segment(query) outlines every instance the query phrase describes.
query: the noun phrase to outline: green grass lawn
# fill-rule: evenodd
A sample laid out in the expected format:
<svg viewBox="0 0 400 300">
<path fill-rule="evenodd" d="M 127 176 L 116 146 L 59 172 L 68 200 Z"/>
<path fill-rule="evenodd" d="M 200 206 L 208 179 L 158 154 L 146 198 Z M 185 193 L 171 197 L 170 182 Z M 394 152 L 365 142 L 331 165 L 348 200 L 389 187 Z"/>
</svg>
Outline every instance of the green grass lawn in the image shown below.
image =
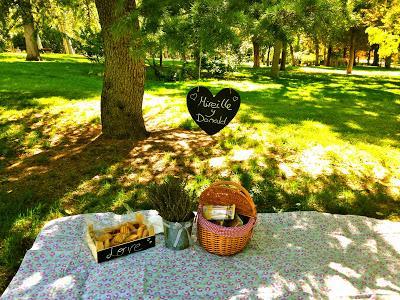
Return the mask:
<svg viewBox="0 0 400 300">
<path fill-rule="evenodd" d="M 325 68 L 292 68 L 275 81 L 268 77 L 268 69 L 243 68 L 224 79 L 167 83 L 155 81 L 149 69 L 144 104 L 145 119 L 148 128 L 152 133 L 149 139 L 139 142 L 106 140 L 100 134 L 100 97 L 102 85 L 102 66 L 89 63 L 81 56 L 45 55 L 43 62 L 25 62 L 22 55 L 0 53 L 0 291 L 4 289 L 45 221 L 62 216 L 87 212 L 122 211 L 125 203 L 134 208 L 150 208 L 143 191 L 148 182 L 158 181 L 170 174 L 181 174 L 189 177 L 190 185 L 198 191 L 217 179 L 239 180 L 252 194 L 260 212 L 273 212 L 299 210 L 314 210 L 333 213 L 362 215 L 379 218 L 400 219 L 400 72 L 361 67 L 356 69 L 355 76 L 346 76 L 343 69 Z M 239 91 L 242 101 L 239 113 L 227 128 L 211 137 L 199 131 L 186 109 L 186 92 L 199 84 L 209 87 L 215 95 L 222 87 L 230 87 Z M 178 62 L 166 62 L 170 65 Z"/>
</svg>

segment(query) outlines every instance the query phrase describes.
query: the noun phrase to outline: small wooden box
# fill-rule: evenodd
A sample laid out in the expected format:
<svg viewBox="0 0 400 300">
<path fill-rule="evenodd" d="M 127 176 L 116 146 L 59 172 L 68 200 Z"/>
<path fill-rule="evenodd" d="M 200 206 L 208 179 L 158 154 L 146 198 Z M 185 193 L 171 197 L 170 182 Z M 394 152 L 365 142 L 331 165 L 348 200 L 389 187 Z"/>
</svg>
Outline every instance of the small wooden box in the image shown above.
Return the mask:
<svg viewBox="0 0 400 300">
<path fill-rule="evenodd" d="M 86 237 L 86 241 L 97 263 L 99 263 L 107 261 L 133 253 L 145 250 L 155 246 L 155 233 L 154 226 L 147 221 L 144 215 L 138 212 L 133 215 L 129 214 L 123 216 L 115 223 L 105 227 L 101 221 L 88 217 L 86 221 L 87 226 Z"/>
</svg>

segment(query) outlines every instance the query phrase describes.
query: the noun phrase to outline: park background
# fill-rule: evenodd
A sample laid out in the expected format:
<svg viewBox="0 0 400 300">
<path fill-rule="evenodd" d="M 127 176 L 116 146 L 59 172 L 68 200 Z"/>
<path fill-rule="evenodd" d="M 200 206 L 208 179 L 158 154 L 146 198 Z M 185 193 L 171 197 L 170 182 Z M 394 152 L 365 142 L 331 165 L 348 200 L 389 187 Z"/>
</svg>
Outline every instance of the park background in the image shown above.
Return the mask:
<svg viewBox="0 0 400 300">
<path fill-rule="evenodd" d="M 217 179 L 237 180 L 251 192 L 259 212 L 277 212 L 305 210 L 344 214 L 354 214 L 394 220 L 400 220 L 400 115 L 400 71 L 399 67 L 400 7 L 399 1 L 336 1 L 332 0 L 252 1 L 193 0 L 189 1 L 138 1 L 135 8 L 118 5 L 114 9 L 123 16 L 112 27 L 112 35 L 129 40 L 130 56 L 123 60 L 142 60 L 146 70 L 145 81 L 131 86 L 132 91 L 144 83 L 143 116 L 149 138 L 114 138 L 103 134 L 100 106 L 105 68 L 103 40 L 98 14 L 103 1 L 5 0 L 0 5 L 0 191 L 0 291 L 5 289 L 44 223 L 54 218 L 89 212 L 125 212 L 124 203 L 135 209 L 151 208 L 143 191 L 147 184 L 160 181 L 169 175 L 187 176 L 190 187 L 199 192 Z M 215 95 L 221 88 L 232 87 L 240 93 L 242 102 L 239 112 L 230 125 L 214 136 L 206 136 L 191 119 L 186 107 L 186 93 L 197 85 L 207 86 Z"/>
</svg>

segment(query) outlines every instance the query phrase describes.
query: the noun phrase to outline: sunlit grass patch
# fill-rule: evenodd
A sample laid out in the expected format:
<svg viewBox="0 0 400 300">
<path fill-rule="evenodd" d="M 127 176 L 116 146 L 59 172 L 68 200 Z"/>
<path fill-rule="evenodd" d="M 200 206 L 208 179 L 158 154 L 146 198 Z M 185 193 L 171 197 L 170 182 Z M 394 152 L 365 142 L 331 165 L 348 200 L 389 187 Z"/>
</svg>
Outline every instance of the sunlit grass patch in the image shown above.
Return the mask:
<svg viewBox="0 0 400 300">
<path fill-rule="evenodd" d="M 98 100 L 74 101 L 70 101 L 60 98 L 56 98 L 44 99 L 44 104 L 40 99 L 36 100 L 43 105 L 41 110 L 35 110 L 31 108 L 25 109 L 3 109 L 3 113 L 0 116 L 0 126 L 3 128 L 0 133 L 0 153 L 10 160 L 16 154 L 24 156 L 37 154 L 44 150 L 54 147 L 69 140 L 73 140 L 80 132 L 80 127 L 90 124 L 99 124 L 99 104 Z"/>
</svg>

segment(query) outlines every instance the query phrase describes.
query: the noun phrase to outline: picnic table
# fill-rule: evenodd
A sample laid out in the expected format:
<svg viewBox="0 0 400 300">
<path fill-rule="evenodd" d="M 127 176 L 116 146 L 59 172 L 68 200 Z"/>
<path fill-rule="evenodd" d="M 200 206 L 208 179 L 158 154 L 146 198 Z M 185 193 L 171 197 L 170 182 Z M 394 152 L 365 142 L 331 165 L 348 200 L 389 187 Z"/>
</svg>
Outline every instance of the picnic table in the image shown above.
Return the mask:
<svg viewBox="0 0 400 300">
<path fill-rule="evenodd" d="M 187 250 L 175 251 L 163 247 L 163 234 L 156 235 L 156 247 L 100 264 L 96 263 L 84 241 L 85 229 L 85 215 L 70 216 L 54 220 L 45 225 L 31 249 L 27 251 L 19 270 L 4 293 L 1 299 L 239 299 L 326 298 L 400 298 L 400 223 L 350 215 L 337 215 L 314 212 L 290 212 L 286 213 L 258 214 L 257 223 L 252 241 L 242 253 L 229 257 L 221 257 L 207 253 L 196 243 Z M 100 213 L 93 216 L 100 221 L 112 223 L 118 216 L 112 213 Z"/>
</svg>

